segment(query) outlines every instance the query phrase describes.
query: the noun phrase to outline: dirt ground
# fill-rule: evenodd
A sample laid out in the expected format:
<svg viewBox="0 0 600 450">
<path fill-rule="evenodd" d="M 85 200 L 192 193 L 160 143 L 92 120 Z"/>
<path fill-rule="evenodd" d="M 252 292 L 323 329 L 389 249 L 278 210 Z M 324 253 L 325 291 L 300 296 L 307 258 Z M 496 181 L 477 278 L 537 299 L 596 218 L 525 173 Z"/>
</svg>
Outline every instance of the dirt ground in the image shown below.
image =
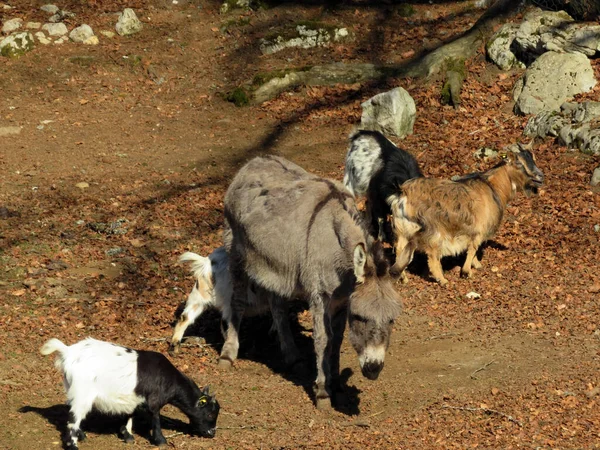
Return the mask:
<svg viewBox="0 0 600 450">
<path fill-rule="evenodd" d="M 255 154 L 278 153 L 321 175 L 341 179 L 348 135 L 360 118 L 360 103 L 378 92 L 400 85 L 407 89 L 418 104 L 415 133 L 400 143 L 417 157 L 428 176 L 446 177 L 489 168 L 494 162 L 475 159 L 472 153 L 483 146 L 499 148 L 519 140 L 527 118 L 513 116 L 510 90 L 519 73 L 499 73 L 480 56 L 471 62 L 460 109 L 439 105 L 439 83 L 404 79 L 381 80 L 372 84 L 301 88 L 259 106 L 238 108 L 222 99 L 226 91 L 266 70 L 334 61 L 397 62 L 436 45 L 472 24 L 481 12 L 466 3 L 417 3 L 410 18 L 392 4 L 332 3 L 327 7 L 290 4 L 243 14 L 220 15 L 218 2 L 178 1 L 101 1 L 60 4 L 78 14 L 69 26 L 85 22 L 97 30 L 113 28 L 117 10 L 135 6 L 146 27 L 138 36 L 104 39 L 95 47 L 68 44 L 37 48 L 20 59 L 0 59 L 0 127 L 21 126 L 20 134 L 0 137 L 0 449 L 57 449 L 68 416 L 60 375 L 37 350 L 50 336 L 71 344 L 89 335 L 136 348 L 166 352 L 176 314 L 194 282 L 176 259 L 186 250 L 207 254 L 220 245 L 224 191 L 237 168 Z M 600 194 L 588 181 L 600 160 L 546 141 L 537 143 L 534 152 L 547 181 L 537 197 L 518 196 L 508 208 L 497 236 L 484 248 L 483 268 L 470 280 L 459 278 L 459 261 L 446 261 L 448 288 L 441 288 L 426 277 L 422 260 L 414 262 L 407 285 L 397 285 L 404 302 L 381 377 L 373 382 L 362 378 L 355 353 L 345 341 L 341 355 L 346 399 L 332 412 L 317 412 L 310 399 L 312 376 L 300 377 L 283 369 L 277 343 L 268 334 L 269 318 L 243 321 L 240 358 L 232 372 L 218 371 L 216 364 L 221 343 L 217 313 L 208 313 L 187 333 L 193 337 L 172 362 L 202 385 L 210 384 L 222 406 L 215 440 L 189 436 L 182 415 L 170 406 L 163 410 L 165 434 L 171 447 L 231 449 L 361 448 L 520 448 L 587 449 L 600 447 L 600 245 Z M 303 19 L 348 25 L 356 39 L 329 48 L 260 55 L 257 40 L 278 26 Z M 80 448 L 110 449 L 123 445 L 116 435 L 120 422 L 92 415 L 83 426 L 90 432 Z M 309 313 L 300 309 L 291 316 L 299 345 L 306 350 L 308 368 L 314 366 Z M 4 17 L 43 21 L 42 1 L 18 0 Z M 137 441 L 128 448 L 150 448 L 146 417 L 141 416 L 134 427 Z M 600 100 L 600 87 L 582 98 Z"/>
</svg>

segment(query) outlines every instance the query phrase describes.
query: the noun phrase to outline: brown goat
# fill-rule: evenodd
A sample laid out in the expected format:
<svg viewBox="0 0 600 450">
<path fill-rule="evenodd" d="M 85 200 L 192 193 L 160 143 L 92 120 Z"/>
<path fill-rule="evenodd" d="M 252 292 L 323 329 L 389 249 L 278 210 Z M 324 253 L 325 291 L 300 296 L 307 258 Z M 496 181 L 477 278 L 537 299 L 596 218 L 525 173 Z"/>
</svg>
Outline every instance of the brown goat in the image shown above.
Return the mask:
<svg viewBox="0 0 600 450">
<path fill-rule="evenodd" d="M 530 151 L 523 149 L 517 153 L 509 153 L 507 159 L 486 172 L 467 175 L 455 181 L 426 178 L 421 178 L 410 180 L 403 184 L 399 193 L 388 197 L 392 212 L 392 221 L 396 237 L 395 247 L 396 261 L 390 272 L 406 281 L 405 269 L 411 261 L 415 250 L 423 251 L 427 256 L 429 268 L 434 279 L 443 286 L 448 283 L 443 274 L 440 260 L 442 256 L 458 255 L 466 250 L 467 254 L 461 272 L 464 277 L 471 277 L 471 268 L 480 269 L 481 264 L 476 255 L 479 246 L 497 232 L 507 204 L 518 191 L 537 193 L 537 187 L 542 184 L 544 177 Z"/>
</svg>

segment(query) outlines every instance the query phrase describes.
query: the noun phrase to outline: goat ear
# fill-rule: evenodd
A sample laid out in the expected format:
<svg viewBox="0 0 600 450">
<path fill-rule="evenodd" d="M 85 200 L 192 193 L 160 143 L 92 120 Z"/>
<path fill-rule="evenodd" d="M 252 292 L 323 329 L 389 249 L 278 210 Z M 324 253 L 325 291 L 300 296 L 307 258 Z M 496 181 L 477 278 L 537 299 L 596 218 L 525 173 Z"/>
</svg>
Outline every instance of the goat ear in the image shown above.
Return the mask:
<svg viewBox="0 0 600 450">
<path fill-rule="evenodd" d="M 353 258 L 354 267 L 354 271 L 357 283 L 360 284 L 365 281 L 365 267 L 367 259 L 366 250 L 364 243 L 359 243 L 355 248 Z"/>
<path fill-rule="evenodd" d="M 202 394 L 207 395 L 209 395 L 210 386 L 208 385 L 207 385 L 203 388 L 202 393 Z"/>
</svg>

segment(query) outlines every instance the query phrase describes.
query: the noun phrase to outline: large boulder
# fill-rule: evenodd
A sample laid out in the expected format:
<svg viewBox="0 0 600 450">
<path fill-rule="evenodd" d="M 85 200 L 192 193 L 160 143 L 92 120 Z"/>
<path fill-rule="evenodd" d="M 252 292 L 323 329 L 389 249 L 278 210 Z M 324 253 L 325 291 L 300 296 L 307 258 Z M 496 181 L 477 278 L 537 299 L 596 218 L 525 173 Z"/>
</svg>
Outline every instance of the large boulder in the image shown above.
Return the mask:
<svg viewBox="0 0 600 450">
<path fill-rule="evenodd" d="M 31 33 L 27 32 L 20 32 L 8 36 L 1 41 L 0 42 L 0 55 L 7 57 L 18 57 L 31 50 L 34 48 L 34 39 Z"/>
<path fill-rule="evenodd" d="M 519 65 L 532 63 L 535 59 L 547 51 L 564 52 L 579 52 L 591 57 L 600 54 L 600 24 L 575 22 L 571 16 L 563 11 L 544 11 L 537 8 L 526 14 L 521 24 L 508 23 L 502 26 L 489 40 L 487 46 L 488 57 L 501 68 L 506 70 Z"/>
<path fill-rule="evenodd" d="M 391 135 L 403 138 L 413 133 L 413 128 L 416 116 L 416 106 L 414 101 L 405 89 L 398 87 L 388 92 L 382 93 L 375 96 L 365 102 L 361 105 L 363 109 L 360 129 L 379 131 L 387 135 Z"/>
<path fill-rule="evenodd" d="M 516 55 L 512 52 L 511 47 L 519 29 L 519 25 L 512 23 L 506 23 L 489 39 L 486 47 L 488 58 L 500 68 L 504 70 L 509 70 L 515 67 L 519 67 L 524 68 L 525 66 L 522 62 L 517 59 Z"/>
<path fill-rule="evenodd" d="M 515 85 L 513 95 L 515 102 L 515 112 L 524 114 L 537 113 L 547 110 L 558 110 L 563 103 L 577 94 L 590 91 L 596 84 L 593 69 L 587 57 L 580 53 L 568 53 L 546 52 L 533 63 Z"/>
<path fill-rule="evenodd" d="M 94 36 L 94 32 L 90 26 L 86 24 L 83 24 L 75 28 L 69 33 L 69 37 L 72 41 L 82 43 Z"/>
<path fill-rule="evenodd" d="M 143 26 L 141 21 L 137 17 L 133 9 L 127 7 L 119 16 L 117 23 L 115 28 L 118 34 L 122 36 L 134 34 L 140 31 Z"/>
</svg>

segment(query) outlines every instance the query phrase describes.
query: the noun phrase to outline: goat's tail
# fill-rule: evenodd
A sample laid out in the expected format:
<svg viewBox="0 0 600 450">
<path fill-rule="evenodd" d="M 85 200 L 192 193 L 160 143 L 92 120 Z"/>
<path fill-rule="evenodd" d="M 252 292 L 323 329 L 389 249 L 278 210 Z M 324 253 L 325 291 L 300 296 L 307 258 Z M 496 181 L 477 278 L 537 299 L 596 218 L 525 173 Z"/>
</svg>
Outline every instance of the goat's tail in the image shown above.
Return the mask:
<svg viewBox="0 0 600 450">
<path fill-rule="evenodd" d="M 49 355 L 57 351 L 63 355 L 68 348 L 65 344 L 58 339 L 52 338 L 43 345 L 40 349 L 40 353 L 43 355 Z"/>
<path fill-rule="evenodd" d="M 210 258 L 201 256 L 195 253 L 191 252 L 186 252 L 179 257 L 179 261 L 186 263 L 191 263 L 190 267 L 193 275 L 196 279 L 205 278 L 210 279 L 212 272 L 212 266 Z"/>
</svg>

